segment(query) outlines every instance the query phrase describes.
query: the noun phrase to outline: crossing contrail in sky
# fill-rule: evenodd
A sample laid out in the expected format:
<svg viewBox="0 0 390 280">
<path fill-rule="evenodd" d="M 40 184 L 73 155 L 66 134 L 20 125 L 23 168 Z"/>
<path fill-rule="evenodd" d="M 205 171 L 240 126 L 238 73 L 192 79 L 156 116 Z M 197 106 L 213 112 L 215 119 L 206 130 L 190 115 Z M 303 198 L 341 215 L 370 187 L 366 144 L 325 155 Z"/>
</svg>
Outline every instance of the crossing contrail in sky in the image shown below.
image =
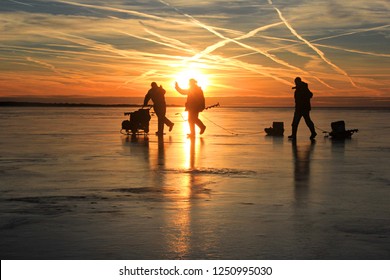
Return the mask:
<svg viewBox="0 0 390 280">
<path fill-rule="evenodd" d="M 272 0 L 268 0 L 268 3 L 273 6 L 273 7 L 276 11 L 277 12 L 280 19 L 284 22 L 286 26 L 291 32 L 294 35 L 300 40 L 302 41 L 308 46 L 312 49 L 320 56 L 322 60 L 332 67 L 338 72 L 346 76 L 354 87 L 358 87 L 350 77 L 347 72 L 342 69 L 329 60 L 322 51 L 312 44 L 307 40 L 300 35 L 289 23 L 278 8 L 274 6 Z"/>
<path fill-rule="evenodd" d="M 70 92 L 89 95 L 123 96 L 144 94 L 145 83 L 155 80 L 167 87 L 167 96 L 175 96 L 174 81 L 189 71 L 208 78 L 206 93 L 211 96 L 267 96 L 288 97 L 294 77 L 300 76 L 307 80 L 318 95 L 329 96 L 388 95 L 390 86 L 389 41 L 390 24 L 388 17 L 390 6 L 387 0 L 357 1 L 352 0 L 332 1 L 332 5 L 321 0 L 304 1 L 249 0 L 215 1 L 147 0 L 143 1 L 103 0 L 0 0 L 0 58 L 2 66 L 0 70 L 1 94 L 33 94 L 49 92 L 66 95 Z"/>
</svg>

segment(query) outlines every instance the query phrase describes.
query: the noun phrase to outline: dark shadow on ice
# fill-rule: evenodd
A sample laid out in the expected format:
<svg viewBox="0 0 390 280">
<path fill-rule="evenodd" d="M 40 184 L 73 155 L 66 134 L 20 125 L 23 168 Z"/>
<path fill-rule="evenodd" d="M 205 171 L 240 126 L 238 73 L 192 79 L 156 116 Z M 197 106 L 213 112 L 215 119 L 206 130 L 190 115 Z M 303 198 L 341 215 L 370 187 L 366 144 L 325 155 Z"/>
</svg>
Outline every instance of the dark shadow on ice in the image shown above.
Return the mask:
<svg viewBox="0 0 390 280">
<path fill-rule="evenodd" d="M 271 136 L 272 140 L 274 146 L 279 146 L 283 144 L 284 142 L 284 137 L 272 137 Z M 269 138 L 269 136 L 265 136 L 268 138 Z"/>
<path fill-rule="evenodd" d="M 158 168 L 163 168 L 165 165 L 165 153 L 164 140 L 163 135 L 159 135 L 158 138 L 158 149 L 157 164 Z"/>
<path fill-rule="evenodd" d="M 344 159 L 346 147 L 353 145 L 353 144 L 355 140 L 351 139 L 352 138 L 341 139 L 337 139 L 327 138 L 331 145 L 331 151 L 333 159 L 334 160 L 339 161 L 343 161 Z"/>
<path fill-rule="evenodd" d="M 355 140 L 350 138 L 344 139 L 339 139 L 335 140 L 335 139 L 328 138 L 331 145 L 331 154 L 333 163 L 332 166 L 336 174 L 341 174 L 350 166 L 348 154 L 353 153 L 359 148 L 354 145 L 356 144 Z M 342 177 L 333 184 L 338 184 L 344 180 L 345 176 Z M 357 161 L 361 160 L 356 158 L 356 162 Z M 338 177 L 332 176 L 333 179 Z"/>
<path fill-rule="evenodd" d="M 139 136 L 132 134 L 134 135 L 127 135 L 126 137 L 122 137 L 122 142 L 124 153 L 127 156 L 131 156 L 132 158 L 136 158 L 138 163 L 141 165 L 145 164 L 145 168 L 149 169 L 150 167 L 150 154 L 149 139 L 147 135 L 143 136 Z M 137 170 L 132 170 L 132 172 L 137 172 Z"/>
<path fill-rule="evenodd" d="M 299 204 L 306 201 L 309 192 L 310 182 L 310 167 L 311 155 L 313 151 L 315 146 L 315 142 L 313 140 L 310 144 L 302 145 L 298 145 L 296 141 L 292 141 L 292 148 L 294 160 L 294 174 L 295 196 L 296 202 Z"/>
<path fill-rule="evenodd" d="M 124 145 L 127 143 L 143 143 L 147 145 L 149 144 L 149 138 L 147 134 L 144 135 L 130 134 L 122 138 L 122 141 Z"/>
<path fill-rule="evenodd" d="M 332 156 L 337 159 L 344 158 L 345 149 L 346 141 L 350 141 L 352 139 L 348 139 L 336 140 L 330 139 L 331 145 Z"/>
</svg>

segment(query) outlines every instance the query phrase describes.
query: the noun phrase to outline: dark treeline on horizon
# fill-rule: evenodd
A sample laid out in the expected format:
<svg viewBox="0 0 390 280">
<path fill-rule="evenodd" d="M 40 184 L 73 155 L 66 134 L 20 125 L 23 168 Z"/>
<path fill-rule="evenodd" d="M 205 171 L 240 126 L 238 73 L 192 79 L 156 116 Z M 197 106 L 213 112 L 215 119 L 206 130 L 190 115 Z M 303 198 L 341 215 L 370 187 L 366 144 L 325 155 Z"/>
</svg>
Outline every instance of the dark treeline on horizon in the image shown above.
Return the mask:
<svg viewBox="0 0 390 280">
<path fill-rule="evenodd" d="M 99 107 L 103 108 L 114 107 L 129 107 L 140 108 L 144 105 L 140 104 L 101 104 L 97 103 L 59 102 L 39 102 L 17 101 L 0 101 L 0 107 L 76 107 Z M 386 106 L 327 106 L 316 106 L 316 109 L 344 109 L 348 110 L 361 109 L 365 109 L 369 110 L 373 109 L 378 110 L 390 110 L 390 108 Z M 293 108 L 290 106 L 276 106 L 268 105 L 263 106 L 259 105 L 225 105 L 221 104 L 222 107 L 229 108 Z M 168 103 L 167 107 L 183 107 L 183 105 L 169 104 Z"/>
<path fill-rule="evenodd" d="M 64 96 L 32 96 L 12 97 L 0 96 L 0 107 L 68 107 L 142 107 L 144 97 L 98 97 L 72 96 L 68 97 Z M 294 101 L 293 96 L 281 97 L 274 97 L 232 96 L 206 96 L 206 106 L 210 106 L 219 103 L 221 107 L 240 108 L 290 108 L 294 107 Z M 338 96 L 333 97 L 315 96 L 312 101 L 312 105 L 313 109 L 318 108 L 369 108 L 382 109 L 390 108 L 390 97 L 365 97 L 361 96 L 354 97 Z M 184 107 L 185 100 L 181 97 L 166 97 L 167 107 Z"/>
<path fill-rule="evenodd" d="M 86 103 L 80 103 L 58 102 L 29 102 L 9 101 L 0 101 L 0 107 L 142 107 L 142 105 L 140 104 L 106 104 Z M 181 107 L 183 106 L 177 105 L 169 105 L 167 106 L 176 107 Z"/>
</svg>

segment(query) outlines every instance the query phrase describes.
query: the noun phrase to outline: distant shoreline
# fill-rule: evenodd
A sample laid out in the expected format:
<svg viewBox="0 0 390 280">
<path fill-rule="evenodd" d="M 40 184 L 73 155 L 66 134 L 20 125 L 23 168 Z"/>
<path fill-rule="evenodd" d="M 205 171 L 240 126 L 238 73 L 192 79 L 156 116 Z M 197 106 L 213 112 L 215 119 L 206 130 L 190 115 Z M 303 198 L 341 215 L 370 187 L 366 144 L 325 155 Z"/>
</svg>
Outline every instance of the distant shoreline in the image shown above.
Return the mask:
<svg viewBox="0 0 390 280">
<path fill-rule="evenodd" d="M 119 107 L 117 108 L 128 107 L 133 107 L 138 108 L 142 107 L 142 104 L 109 104 L 87 103 L 83 103 L 53 102 L 30 102 L 8 101 L 0 101 L 0 107 L 75 107 L 75 108 L 79 107 L 94 108 L 92 107 L 108 108 Z M 338 107 L 334 106 L 317 106 L 312 110 L 319 109 L 337 109 L 354 110 L 358 109 L 363 110 L 390 110 L 390 107 L 383 107 L 369 106 L 365 107 L 357 106 L 348 106 L 350 107 L 342 106 Z M 233 105 L 229 105 L 225 106 L 221 105 L 222 107 L 229 108 L 283 108 L 289 108 L 294 109 L 290 106 L 253 106 Z M 167 107 L 183 107 L 183 105 L 169 104 L 168 103 Z"/>
<path fill-rule="evenodd" d="M 106 104 L 86 103 L 75 103 L 61 102 L 57 103 L 57 102 L 52 103 L 40 102 L 28 102 L 8 101 L 2 101 L 4 102 L 0 102 L 0 107 L 142 107 L 142 105 L 138 104 Z M 166 106 L 173 107 L 181 107 L 183 106 L 175 105 L 168 105 Z"/>
</svg>

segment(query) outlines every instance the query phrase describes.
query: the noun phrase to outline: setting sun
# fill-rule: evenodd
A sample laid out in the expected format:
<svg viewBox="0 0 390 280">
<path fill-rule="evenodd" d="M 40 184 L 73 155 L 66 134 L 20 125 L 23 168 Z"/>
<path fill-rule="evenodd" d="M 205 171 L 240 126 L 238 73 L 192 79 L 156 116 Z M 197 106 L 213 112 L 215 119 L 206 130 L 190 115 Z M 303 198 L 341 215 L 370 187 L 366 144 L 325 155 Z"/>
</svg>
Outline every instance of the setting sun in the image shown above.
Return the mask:
<svg viewBox="0 0 390 280">
<path fill-rule="evenodd" d="M 187 68 L 189 69 L 185 69 L 178 73 L 174 76 L 174 82 L 177 82 L 181 88 L 188 88 L 188 84 L 190 79 L 195 79 L 200 87 L 205 91 L 207 88 L 208 84 L 209 84 L 207 75 L 205 74 L 200 70 L 196 68 Z"/>
</svg>

